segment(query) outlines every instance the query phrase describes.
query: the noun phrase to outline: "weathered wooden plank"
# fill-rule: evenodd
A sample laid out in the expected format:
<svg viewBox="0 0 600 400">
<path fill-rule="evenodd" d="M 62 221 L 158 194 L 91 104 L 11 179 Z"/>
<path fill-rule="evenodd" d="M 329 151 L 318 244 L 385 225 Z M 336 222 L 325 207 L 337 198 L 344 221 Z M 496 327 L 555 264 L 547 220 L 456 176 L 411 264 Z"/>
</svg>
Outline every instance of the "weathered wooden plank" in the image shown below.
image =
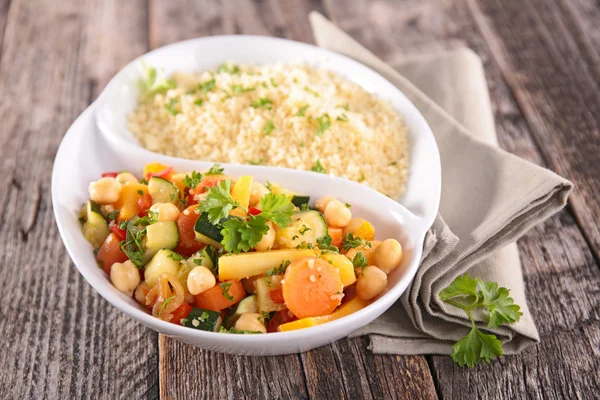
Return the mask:
<svg viewBox="0 0 600 400">
<path fill-rule="evenodd" d="M 135 10 L 144 5 L 140 2 L 103 2 L 103 13 L 82 1 L 65 2 L 12 0 L 6 22 L 0 56 L 0 159 L 0 184 L 5 189 L 0 192 L 0 252 L 3 261 L 0 270 L 0 289 L 9 300 L 0 305 L 0 340 L 4 345 L 0 357 L 0 398 L 83 398 L 158 397 L 156 335 L 126 317 L 100 298 L 77 271 L 69 259 L 59 237 L 53 217 L 50 196 L 50 173 L 54 156 L 61 138 L 69 125 L 87 105 L 96 92 L 91 83 L 117 71 L 120 65 L 112 65 L 112 71 L 99 72 L 95 68 L 102 58 L 112 60 L 117 51 L 106 32 L 111 30 L 130 45 L 119 49 L 121 59 L 133 58 L 146 45 L 117 27 L 137 24 Z M 98 53 L 85 53 L 91 45 L 103 50 Z"/>
<path fill-rule="evenodd" d="M 501 70 L 521 109 L 545 159 L 551 168 L 573 180 L 578 188 L 571 197 L 571 208 L 592 247 L 596 259 L 600 259 L 600 229 L 597 222 L 600 218 L 600 186 L 597 181 L 600 170 L 600 165 L 597 161 L 600 148 L 600 78 L 597 61 L 598 53 L 582 43 L 577 34 L 578 25 L 574 22 L 572 14 L 566 13 L 554 2 L 538 1 L 521 4 L 489 1 L 476 2 L 469 0 L 468 5 L 484 39 L 490 48 L 490 53 Z M 597 25 L 592 31 L 597 36 L 600 29 Z"/>
<path fill-rule="evenodd" d="M 597 398 L 598 378 L 595 372 L 598 368 L 597 344 L 600 339 L 598 335 L 598 268 L 580 231 L 570 215 L 566 211 L 523 238 L 520 242 L 521 258 L 524 266 L 530 306 L 542 336 L 542 343 L 517 356 L 507 357 L 489 366 L 482 366 L 472 370 L 458 367 L 447 357 L 430 357 L 439 394 L 444 398 L 521 398 L 527 396 L 541 398 Z M 351 8 L 328 7 L 335 21 L 342 26 L 350 26 L 362 16 L 366 16 L 365 26 L 371 27 L 383 16 L 396 33 L 397 47 L 410 54 L 419 54 L 437 46 L 451 48 L 461 42 L 476 50 L 483 60 L 496 118 L 496 126 L 501 147 L 540 165 L 546 165 L 545 153 L 539 151 L 546 142 L 537 143 L 529 128 L 496 60 L 490 56 L 490 47 L 482 38 L 478 28 L 464 3 L 460 1 L 441 3 L 427 2 L 392 2 L 375 2 L 354 12 Z M 381 39 L 365 27 L 359 31 L 364 44 L 392 63 L 398 58 L 388 44 L 380 44 L 380 40 L 391 42 L 390 38 Z M 579 354 L 580 362 L 575 362 L 571 354 Z M 431 24 L 431 19 L 438 19 L 438 24 Z"/>
<path fill-rule="evenodd" d="M 221 371 L 237 371 L 237 375 L 243 377 L 237 382 L 232 382 L 237 396 L 252 398 L 258 398 L 267 390 L 271 390 L 270 397 L 280 398 L 381 398 L 386 397 L 402 398 L 409 394 L 413 397 L 436 398 L 433 382 L 425 357 L 374 356 L 366 350 L 366 342 L 360 339 L 342 340 L 330 345 L 302 354 L 299 359 L 291 356 L 260 358 L 242 358 L 201 351 L 161 336 L 161 393 L 168 398 L 176 395 L 182 398 L 204 393 L 213 397 L 227 397 L 231 393 L 222 391 L 213 383 L 190 378 L 206 374 L 209 366 L 215 368 L 215 363 Z M 150 26 L 152 47 L 161 46 L 174 41 L 200 36 L 234 32 L 239 33 L 266 34 L 311 42 L 313 38 L 307 16 L 311 9 L 323 10 L 320 5 L 302 1 L 280 2 L 276 1 L 260 2 L 243 1 L 223 3 L 219 2 L 205 2 L 194 8 L 187 3 L 178 1 L 162 2 L 154 1 L 152 7 Z M 254 379 L 254 385 L 244 385 L 247 376 L 253 376 L 252 370 L 264 370 L 272 374 L 271 380 L 262 381 Z M 280 363 L 285 361 L 291 365 L 286 369 L 281 368 Z M 191 352 L 197 356 L 183 358 Z M 299 360 L 299 370 L 294 360 Z M 305 381 L 306 389 L 300 383 Z"/>
</svg>

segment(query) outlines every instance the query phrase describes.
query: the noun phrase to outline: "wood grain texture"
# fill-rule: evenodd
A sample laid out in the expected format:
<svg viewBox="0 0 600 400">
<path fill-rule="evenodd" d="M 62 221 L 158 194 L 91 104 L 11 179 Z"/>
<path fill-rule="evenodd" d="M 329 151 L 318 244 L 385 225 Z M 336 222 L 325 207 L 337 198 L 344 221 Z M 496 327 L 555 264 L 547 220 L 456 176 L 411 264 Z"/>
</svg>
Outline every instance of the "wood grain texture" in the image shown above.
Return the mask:
<svg viewBox="0 0 600 400">
<path fill-rule="evenodd" d="M 0 288 L 6 299 L 0 305 L 0 341 L 4 344 L 0 356 L 0 399 L 124 398 L 158 397 L 156 336 L 109 305 L 88 285 L 72 264 L 61 242 L 54 220 L 50 195 L 50 176 L 54 155 L 64 132 L 95 95 L 94 82 L 104 81 L 121 66 L 109 60 L 127 60 L 145 51 L 145 41 L 118 28 L 131 21 L 139 2 L 105 1 L 101 10 L 82 1 L 65 2 L 12 0 L 7 16 L 2 37 L 0 68 L 0 159 L 0 184 L 5 189 L 0 192 L 0 253 L 2 260 L 0 271 Z M 107 54 L 112 36 L 102 33 L 111 29 L 130 45 Z M 102 49 L 103 57 L 96 51 L 88 52 L 91 48 Z"/>
</svg>

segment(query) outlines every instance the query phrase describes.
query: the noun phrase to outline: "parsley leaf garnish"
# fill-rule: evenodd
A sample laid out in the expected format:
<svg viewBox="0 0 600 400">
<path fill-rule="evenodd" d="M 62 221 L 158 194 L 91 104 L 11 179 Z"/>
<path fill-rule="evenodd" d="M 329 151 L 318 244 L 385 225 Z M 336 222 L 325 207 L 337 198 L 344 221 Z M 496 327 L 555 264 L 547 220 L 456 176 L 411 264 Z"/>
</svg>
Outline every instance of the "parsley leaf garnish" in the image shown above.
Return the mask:
<svg viewBox="0 0 600 400">
<path fill-rule="evenodd" d="M 277 87 L 280 85 L 276 83 L 273 78 L 270 78 L 270 82 L 273 87 Z"/>
<path fill-rule="evenodd" d="M 471 311 L 476 308 L 483 308 L 487 310 L 488 328 L 496 328 L 501 325 L 515 322 L 519 320 L 521 315 L 520 308 L 509 295 L 509 290 L 503 287 L 499 287 L 497 283 L 470 277 L 468 273 L 458 277 L 447 287 L 440 292 L 439 296 L 441 300 L 465 311 L 471 321 L 472 327 L 470 333 L 453 345 L 452 359 L 461 366 L 467 365 L 471 367 L 482 361 L 488 364 L 493 358 L 503 355 L 502 344 L 495 335 L 482 333 L 477 327 Z"/>
<path fill-rule="evenodd" d="M 241 71 L 238 65 L 234 64 L 232 64 L 224 63 L 217 68 L 217 72 L 220 73 L 239 74 L 242 72 Z"/>
<path fill-rule="evenodd" d="M 259 334 L 262 332 L 258 331 L 241 330 L 231 327 L 233 328 L 228 329 L 223 326 L 222 325 L 219 329 L 219 333 L 223 333 L 240 334 Z"/>
<path fill-rule="evenodd" d="M 119 210 L 112 210 L 107 216 L 108 219 L 111 220 L 116 220 L 119 214 Z"/>
<path fill-rule="evenodd" d="M 267 271 L 266 274 L 267 279 L 275 275 L 283 275 L 290 264 L 292 262 L 289 260 L 285 260 L 277 267 L 275 267 Z"/>
<path fill-rule="evenodd" d="M 260 98 L 256 100 L 250 105 L 254 108 L 259 108 L 264 106 L 265 108 L 270 109 L 272 108 L 272 105 L 273 101 L 268 98 Z"/>
<path fill-rule="evenodd" d="M 303 116 L 305 115 L 305 111 L 309 108 L 309 105 L 304 105 L 306 106 L 302 106 L 297 113 L 296 116 Z"/>
<path fill-rule="evenodd" d="M 226 251 L 235 253 L 246 252 L 257 245 L 261 240 L 263 235 L 268 232 L 269 228 L 266 223 L 266 219 L 262 214 L 255 216 L 250 215 L 248 220 L 235 217 L 228 220 L 223 223 L 223 228 L 221 231 L 223 238 L 222 243 Z"/>
<path fill-rule="evenodd" d="M 226 181 L 221 181 L 215 186 L 209 188 L 205 199 L 198 206 L 197 210 L 206 214 L 210 222 L 214 225 L 218 224 L 220 220 L 228 216 L 230 211 L 235 207 L 240 206 L 232 197 L 230 193 L 231 180 L 224 180 Z"/>
<path fill-rule="evenodd" d="M 224 170 L 225 169 L 221 167 L 219 163 L 215 163 L 209 170 L 209 171 L 204 174 L 207 175 L 219 175 L 223 174 Z"/>
<path fill-rule="evenodd" d="M 250 92 L 256 90 L 256 87 L 244 87 L 241 85 L 234 84 L 236 85 L 231 85 L 230 87 L 233 93 L 238 94 Z"/>
<path fill-rule="evenodd" d="M 219 284 L 219 286 L 222 290 L 222 295 L 230 301 L 234 301 L 234 297 L 229 293 L 229 290 L 232 285 L 232 283 L 230 282 L 223 282 Z"/>
<path fill-rule="evenodd" d="M 332 245 L 332 238 L 328 235 L 324 236 L 324 237 L 317 239 L 317 246 L 322 250 L 328 252 L 332 252 L 337 253 L 340 251 L 339 250 L 336 246 Z"/>
<path fill-rule="evenodd" d="M 294 213 L 294 206 L 291 197 L 282 193 L 278 194 L 268 193 L 260 199 L 262 210 L 261 215 L 274 223 L 280 227 L 285 227 L 291 223 L 291 217 Z"/>
<path fill-rule="evenodd" d="M 327 172 L 321 163 L 320 160 L 316 160 L 315 164 L 314 165 L 311 169 L 311 171 L 320 173 L 327 174 Z"/>
<path fill-rule="evenodd" d="M 175 252 L 170 252 L 167 257 L 175 261 L 180 261 L 184 259 L 184 257 L 179 254 Z"/>
<path fill-rule="evenodd" d="M 263 129 L 263 133 L 268 136 L 268 135 L 272 134 L 271 133 L 275 128 L 275 126 L 273 120 L 271 119 L 272 120 L 268 120 L 264 125 Z"/>
<path fill-rule="evenodd" d="M 335 119 L 338 121 L 343 122 L 348 122 L 349 120 L 349 119 L 345 113 L 343 113 Z"/>
<path fill-rule="evenodd" d="M 317 122 L 318 126 L 317 131 L 317 136 L 322 136 L 327 129 L 331 126 L 331 119 L 329 115 L 328 114 L 324 114 L 324 115 L 317 118 Z"/>
<path fill-rule="evenodd" d="M 360 269 L 366 267 L 368 264 L 367 259 L 363 253 L 359 252 L 357 252 L 357 253 L 352 261 L 355 269 Z"/>
<path fill-rule="evenodd" d="M 355 236 L 351 233 L 347 233 L 344 237 L 343 240 L 342 247 L 344 250 L 348 250 L 352 248 L 356 248 L 363 244 L 363 240 L 360 238 Z"/>
<path fill-rule="evenodd" d="M 209 92 L 215 87 L 216 83 L 215 79 L 211 79 L 211 80 L 201 83 L 200 83 L 197 85 L 199 90 L 204 93 L 208 93 Z"/>
<path fill-rule="evenodd" d="M 202 174 L 195 171 L 192 171 L 191 176 L 186 174 L 182 181 L 184 185 L 190 189 L 194 189 L 201 182 L 202 178 Z"/>
<path fill-rule="evenodd" d="M 160 316 L 170 302 L 175 299 L 176 296 L 175 295 L 165 299 L 161 305 L 159 310 L 158 312 L 158 316 Z"/>
<path fill-rule="evenodd" d="M 196 100 L 195 99 L 194 104 L 198 106 L 202 106 L 204 101 L 202 98 L 200 98 Z"/>
<path fill-rule="evenodd" d="M 178 100 L 174 98 L 170 98 L 167 104 L 165 104 L 165 107 L 170 114 L 175 115 L 179 114 L 181 112 L 175 107 L 178 102 Z"/>
<path fill-rule="evenodd" d="M 173 81 L 164 77 L 161 70 L 159 73 L 156 68 L 149 66 L 142 61 L 139 65 L 143 75 L 138 82 L 143 95 L 149 97 L 159 93 L 163 93 L 170 89 L 174 88 L 176 86 Z"/>
<path fill-rule="evenodd" d="M 248 164 L 253 165 L 258 165 L 262 164 L 262 163 L 264 160 L 262 156 L 259 160 L 255 161 L 248 159 L 247 162 Z"/>
</svg>

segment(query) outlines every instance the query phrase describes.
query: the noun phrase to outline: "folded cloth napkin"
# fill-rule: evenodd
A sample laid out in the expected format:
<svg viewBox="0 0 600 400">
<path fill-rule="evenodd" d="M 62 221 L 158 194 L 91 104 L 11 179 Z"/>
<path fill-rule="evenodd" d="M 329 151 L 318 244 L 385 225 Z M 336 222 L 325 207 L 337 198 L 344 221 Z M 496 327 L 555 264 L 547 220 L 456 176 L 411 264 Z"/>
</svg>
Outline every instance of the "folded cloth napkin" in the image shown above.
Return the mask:
<svg viewBox="0 0 600 400">
<path fill-rule="evenodd" d="M 451 354 L 453 344 L 470 332 L 470 321 L 463 311 L 440 301 L 438 293 L 460 275 L 468 271 L 471 276 L 496 282 L 501 286 L 508 288 L 516 304 L 520 305 L 523 314 L 519 322 L 491 330 L 503 342 L 505 354 L 515 353 L 540 339 L 526 302 L 522 271 L 515 241 L 528 230 L 557 212 L 565 205 L 573 186 L 571 182 L 545 169 L 517 157 L 498 148 L 492 113 L 481 61 L 471 50 L 465 49 L 414 59 L 392 67 L 383 62 L 318 13 L 313 12 L 310 17 L 317 45 L 351 57 L 379 72 L 402 91 L 416 106 L 430 125 L 439 146 L 442 170 L 442 193 L 439 214 L 426 238 L 422 263 L 412 283 L 397 303 L 374 322 L 358 331 L 354 335 L 370 335 L 372 352 L 392 354 Z M 480 329 L 487 330 L 481 315 L 474 315 Z"/>
</svg>

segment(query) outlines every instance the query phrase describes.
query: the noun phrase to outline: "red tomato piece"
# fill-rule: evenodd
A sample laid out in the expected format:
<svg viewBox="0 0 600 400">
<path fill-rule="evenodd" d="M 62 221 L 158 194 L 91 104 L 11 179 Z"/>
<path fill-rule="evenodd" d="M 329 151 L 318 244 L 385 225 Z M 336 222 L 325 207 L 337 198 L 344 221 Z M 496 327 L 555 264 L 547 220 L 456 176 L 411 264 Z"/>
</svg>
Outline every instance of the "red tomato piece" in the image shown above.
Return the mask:
<svg viewBox="0 0 600 400">
<path fill-rule="evenodd" d="M 190 312 L 191 312 L 192 308 L 189 304 L 185 303 L 183 303 L 183 304 L 173 311 L 172 315 L 173 317 L 170 322 L 174 323 L 175 324 L 181 325 L 181 320 L 186 318 Z"/>
<path fill-rule="evenodd" d="M 107 177 L 116 178 L 116 177 L 118 174 L 118 172 L 106 172 L 101 174 L 101 177 Z"/>
<path fill-rule="evenodd" d="M 281 288 L 273 290 L 271 290 L 269 292 L 269 296 L 274 303 L 283 304 L 285 303 L 283 296 L 283 293 Z"/>
<path fill-rule="evenodd" d="M 218 184 L 222 179 L 221 179 L 217 177 L 211 177 L 207 178 L 205 177 L 191 192 L 195 194 L 205 193 L 207 189 L 211 187 L 217 186 Z"/>
<path fill-rule="evenodd" d="M 140 197 L 138 201 L 138 205 L 139 209 L 138 216 L 142 217 L 147 215 L 147 211 L 152 205 L 152 200 L 151 196 L 147 193 L 144 194 L 144 195 Z"/>
<path fill-rule="evenodd" d="M 173 173 L 173 167 L 167 167 L 167 168 L 159 172 L 155 173 L 148 173 L 146 176 L 146 180 L 148 181 L 153 177 L 158 177 L 170 180 Z"/>
<path fill-rule="evenodd" d="M 118 224 L 115 224 L 110 227 L 111 232 L 113 232 L 118 238 L 121 241 L 126 239 L 126 231 L 122 229 L 119 228 Z"/>
<path fill-rule="evenodd" d="M 262 212 L 262 211 L 254 207 L 249 207 L 248 212 L 248 214 L 255 216 L 261 214 Z"/>
<path fill-rule="evenodd" d="M 99 249 L 96 255 L 96 259 L 98 264 L 103 270 L 105 273 L 110 274 L 111 267 L 114 263 L 118 262 L 122 263 L 128 260 L 127 255 L 121 250 L 120 246 L 121 240 L 112 232 L 105 240 Z"/>
<path fill-rule="evenodd" d="M 280 325 L 297 320 L 298 318 L 293 315 L 290 311 L 286 309 L 287 310 L 283 310 L 275 312 L 272 318 L 268 321 L 267 326 L 267 332 L 277 332 Z"/>
<path fill-rule="evenodd" d="M 179 234 L 179 240 L 178 245 L 175 249 L 175 251 L 185 257 L 189 257 L 194 253 L 203 248 L 205 244 L 196 240 L 196 235 L 194 228 L 196 222 L 200 215 L 195 212 L 197 205 L 191 205 L 179 215 L 177 222 Z"/>
<path fill-rule="evenodd" d="M 190 192 L 187 196 L 187 205 L 189 206 L 193 205 L 197 205 L 199 203 L 194 199 L 194 195 L 191 193 Z"/>
</svg>

